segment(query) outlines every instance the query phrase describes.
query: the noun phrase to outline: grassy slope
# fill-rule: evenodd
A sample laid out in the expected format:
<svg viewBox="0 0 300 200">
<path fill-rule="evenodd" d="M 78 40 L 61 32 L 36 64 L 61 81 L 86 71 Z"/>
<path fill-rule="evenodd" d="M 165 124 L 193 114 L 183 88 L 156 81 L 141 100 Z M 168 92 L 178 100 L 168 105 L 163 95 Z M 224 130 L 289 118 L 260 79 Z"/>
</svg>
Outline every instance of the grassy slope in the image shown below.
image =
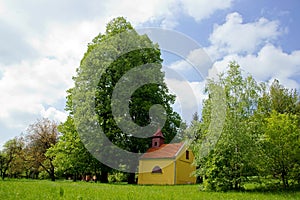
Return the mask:
<svg viewBox="0 0 300 200">
<path fill-rule="evenodd" d="M 55 182 L 45 181 L 8 180 L 6 181 L 0 181 L 0 199 L 6 200 L 13 199 L 73 199 L 71 200 L 81 199 L 149 199 L 153 200 L 158 199 L 202 199 L 241 199 L 245 200 L 250 199 L 270 199 L 274 200 L 279 199 L 300 199 L 300 192 L 277 192 L 273 193 L 267 192 L 266 193 L 250 192 L 245 193 L 241 192 L 229 192 L 225 193 L 209 192 L 199 192 L 199 186 L 195 185 L 165 186 L 147 186 L 129 185 L 107 184 L 92 183 L 60 181 Z"/>
</svg>

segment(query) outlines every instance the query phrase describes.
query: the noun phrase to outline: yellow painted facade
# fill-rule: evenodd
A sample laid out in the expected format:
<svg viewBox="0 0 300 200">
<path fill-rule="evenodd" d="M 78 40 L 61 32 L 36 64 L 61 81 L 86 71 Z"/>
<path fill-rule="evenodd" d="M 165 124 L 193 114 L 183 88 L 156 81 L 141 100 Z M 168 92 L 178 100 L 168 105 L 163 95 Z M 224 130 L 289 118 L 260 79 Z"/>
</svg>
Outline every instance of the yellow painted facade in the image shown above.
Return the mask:
<svg viewBox="0 0 300 200">
<path fill-rule="evenodd" d="M 196 177 L 192 175 L 196 168 L 193 164 L 194 159 L 194 154 L 189 150 L 189 157 L 190 158 L 186 159 L 186 148 L 182 148 L 180 152 L 176 156 L 172 158 L 156 158 L 140 159 L 139 164 L 138 184 L 160 184 L 165 185 L 165 184 L 169 185 L 180 184 L 192 184 L 196 183 Z M 152 170 L 157 166 L 161 168 L 161 173 L 153 173 Z"/>
<path fill-rule="evenodd" d="M 189 159 L 186 159 L 186 149 L 179 154 L 179 155 L 176 160 L 176 184 L 192 184 L 196 183 L 196 178 L 193 173 L 195 172 L 196 168 L 193 164 L 192 164 L 194 160 L 194 156 L 192 152 L 193 151 L 189 151 Z"/>
<path fill-rule="evenodd" d="M 174 160 L 172 159 L 146 159 L 144 160 L 140 160 L 139 163 L 139 167 L 138 184 L 174 184 L 174 170 L 175 172 L 174 165 Z M 162 173 L 152 173 L 152 169 L 156 166 L 158 166 L 162 169 Z"/>
</svg>

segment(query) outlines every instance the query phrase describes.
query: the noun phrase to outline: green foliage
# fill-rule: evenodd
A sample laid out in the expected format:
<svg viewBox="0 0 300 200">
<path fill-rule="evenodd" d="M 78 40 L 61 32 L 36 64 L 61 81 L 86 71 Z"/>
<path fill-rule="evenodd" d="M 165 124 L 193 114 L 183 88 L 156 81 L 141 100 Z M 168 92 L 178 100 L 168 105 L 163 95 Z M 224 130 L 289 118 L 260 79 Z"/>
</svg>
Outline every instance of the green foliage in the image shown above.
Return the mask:
<svg viewBox="0 0 300 200">
<path fill-rule="evenodd" d="M 123 173 L 118 171 L 117 171 L 113 172 L 113 173 L 109 175 L 108 179 L 109 183 L 115 183 L 126 182 L 128 178 L 128 174 Z"/>
<path fill-rule="evenodd" d="M 45 118 L 43 118 L 30 125 L 27 130 L 27 133 L 25 137 L 26 141 L 25 154 L 24 159 L 26 159 L 26 162 L 30 163 L 31 167 L 38 171 L 40 167 L 48 173 L 52 181 L 55 181 L 55 166 L 53 165 L 53 161 L 56 155 L 51 153 L 51 155 L 46 153 L 49 149 L 57 143 L 59 134 L 56 122 L 50 120 Z"/>
<path fill-rule="evenodd" d="M 50 179 L 51 178 L 47 172 L 45 171 L 41 171 L 38 175 L 38 179 L 42 180 L 46 179 Z"/>
<path fill-rule="evenodd" d="M 296 90 L 290 90 L 281 85 L 280 85 L 278 80 L 274 80 L 274 81 L 271 86 L 270 91 L 270 104 L 271 109 L 283 114 L 283 113 L 298 114 L 300 113 L 300 106 L 299 97 Z"/>
<path fill-rule="evenodd" d="M 263 176 L 270 175 L 277 179 L 281 179 L 284 187 L 288 187 L 289 183 L 288 179 L 300 183 L 299 173 L 299 161 L 300 163 L 299 154 L 299 145 L 297 148 L 297 138 L 299 134 L 300 126 L 300 106 L 299 95 L 296 90 L 290 90 L 279 84 L 279 80 L 274 80 L 274 81 L 269 89 L 264 85 L 257 109 L 251 123 L 256 125 L 251 128 L 256 131 L 260 137 L 258 136 L 260 149 L 258 162 L 260 174 Z M 290 146 L 294 146 L 296 148 L 291 150 Z M 287 146 L 283 145 L 283 140 L 284 142 Z M 287 159 L 290 162 L 287 164 Z"/>
<path fill-rule="evenodd" d="M 151 63 L 145 72 L 147 77 L 154 77 L 160 85 L 154 84 L 147 84 L 136 90 L 132 95 L 129 101 L 130 117 L 135 123 L 141 126 L 147 126 L 152 119 L 149 118 L 149 110 L 152 105 L 157 104 L 162 105 L 166 111 L 168 117 L 167 122 L 163 130 L 165 134 L 166 142 L 169 142 L 175 135 L 180 122 L 180 116 L 172 111 L 171 104 L 175 102 L 175 97 L 169 94 L 168 89 L 163 80 L 165 75 L 161 72 L 161 64 L 160 51 L 157 45 L 153 44 L 148 37 L 144 35 L 142 36 L 138 35 L 129 23 L 123 18 L 116 18 L 107 25 L 106 35 L 104 35 L 102 40 L 108 40 L 112 37 L 115 37 L 111 42 L 105 43 L 99 42 L 97 46 L 99 53 L 102 48 L 113 48 L 114 52 L 113 55 L 108 54 L 107 56 L 113 59 L 115 54 L 122 54 L 107 67 L 105 68 L 105 72 L 99 81 L 96 96 L 96 109 L 98 114 L 99 122 L 107 137 L 117 145 L 131 152 L 143 152 L 148 148 L 149 140 L 140 139 L 126 135 L 120 129 L 115 122 L 114 118 L 111 113 L 112 109 L 112 104 L 111 100 L 112 94 L 116 85 L 120 80 L 120 78 L 130 70 L 146 64 Z M 127 49 L 134 45 L 141 48 L 123 54 L 120 52 L 126 52 Z M 120 43 L 116 44 L 113 41 L 118 40 L 120 36 Z M 134 34 L 125 34 L 123 37 L 124 32 L 129 32 Z M 130 81 L 139 81 L 138 76 L 136 79 Z M 121 84 L 131 84 L 125 82 Z M 108 58 L 104 58 L 103 60 L 110 59 Z M 113 105 L 114 107 L 118 107 L 117 105 Z M 83 68 L 86 66 L 80 66 Z M 125 143 L 122 141 L 128 141 Z M 106 51 L 111 51 L 106 49 Z"/>
<path fill-rule="evenodd" d="M 77 74 L 73 79 L 75 83 L 75 87 L 68 90 L 66 109 L 69 113 L 68 120 L 58 127 L 62 134 L 57 144 L 51 147 L 46 154 L 48 156 L 55 156 L 53 162 L 56 167 L 56 173 L 62 175 L 67 174 L 75 176 L 78 175 L 93 174 L 101 177 L 100 180 L 107 183 L 108 173 L 112 170 L 107 167 L 95 159 L 86 148 L 108 159 L 107 153 L 111 150 L 100 144 L 102 140 L 97 133 L 90 134 L 95 125 L 94 121 L 97 121 L 97 125 L 100 125 L 107 138 L 116 145 L 130 152 L 145 152 L 150 143 L 149 139 L 143 139 L 134 137 L 124 133 L 118 126 L 112 114 L 112 97 L 115 86 L 120 80 L 123 75 L 136 67 L 146 64 L 151 63 L 148 67 L 147 76 L 151 76 L 156 78 L 160 84 L 147 84 L 139 88 L 132 94 L 129 102 L 130 112 L 130 118 L 137 124 L 141 126 L 147 125 L 150 120 L 148 111 L 153 104 L 160 104 L 165 108 L 168 117 L 164 131 L 167 142 L 171 140 L 177 132 L 179 126 L 181 121 L 179 115 L 172 110 L 171 104 L 174 103 L 175 97 L 169 94 L 164 79 L 164 75 L 161 70 L 161 64 L 160 51 L 157 45 L 152 43 L 150 39 L 145 35 L 138 35 L 129 22 L 124 17 L 119 17 L 114 19 L 107 24 L 105 34 L 100 34 L 93 39 L 88 45 L 88 49 L 81 61 L 80 66 L 77 70 Z M 78 102 L 85 102 L 79 107 Z M 94 110 L 90 109 L 95 109 L 97 116 L 93 115 Z M 119 176 L 114 176 L 114 179 L 119 179 Z M 92 81 L 96 81 L 93 86 Z"/>
<path fill-rule="evenodd" d="M 81 135 L 81 139 L 88 149 L 96 152 L 99 157 L 108 160 L 107 152 L 115 150 L 104 145 L 103 138 L 99 133 L 98 125 L 109 140 L 115 145 L 129 152 L 139 153 L 144 152 L 148 149 L 150 142 L 150 138 L 138 138 L 133 135 L 136 130 L 136 126 L 125 123 L 127 131 L 122 130 L 119 126 L 117 122 L 131 121 L 142 127 L 146 126 L 153 122 L 159 121 L 159 119 L 150 118 L 149 109 L 154 105 L 159 104 L 164 108 L 167 118 L 163 130 L 167 142 L 170 142 L 174 137 L 179 129 L 181 120 L 179 115 L 173 111 L 171 105 L 175 100 L 175 96 L 170 94 L 164 80 L 164 75 L 160 68 L 162 68 L 159 48 L 145 35 L 139 35 L 123 17 L 117 17 L 107 24 L 105 34 L 100 34 L 88 45 L 88 49 L 83 58 L 74 78 L 75 83 L 75 87 L 71 89 L 68 98 L 67 106 L 72 112 L 76 128 Z M 135 90 L 126 103 L 116 101 L 112 101 L 113 93 L 117 85 L 122 85 L 129 86 L 136 82 L 143 83 L 143 77 L 147 77 L 151 80 L 155 80 L 155 83 L 146 84 Z M 121 78 L 128 73 L 140 66 L 146 67 L 142 77 L 136 76 L 129 80 Z M 125 96 L 129 88 L 125 88 L 118 93 L 119 96 Z M 125 115 L 123 104 L 129 104 L 129 114 Z M 123 114 L 119 116 L 113 116 L 112 108 Z M 157 123 L 153 134 L 159 126 Z M 115 163 L 117 159 L 109 161 Z M 120 159 L 127 159 L 120 156 Z M 72 109 L 69 108 L 72 103 Z M 113 154 L 116 157 L 120 155 Z"/>
<path fill-rule="evenodd" d="M 196 132 L 196 139 L 193 145 L 197 150 L 196 153 L 196 162 L 200 167 L 197 172 L 198 175 L 204 177 L 204 187 L 208 190 L 229 190 L 234 189 L 238 190 L 242 188 L 247 176 L 251 175 L 256 172 L 251 164 L 253 159 L 255 159 L 255 151 L 256 151 L 252 135 L 247 131 L 248 121 L 249 117 L 253 115 L 253 110 L 257 105 L 258 87 L 254 79 L 250 76 L 243 78 L 238 65 L 235 63 L 230 63 L 227 73 L 220 76 L 218 80 L 210 80 L 208 84 L 207 91 L 209 97 L 204 103 L 201 123 L 197 126 L 200 128 Z M 215 104 L 213 104 L 212 96 L 216 85 L 224 89 L 226 100 L 225 99 L 226 115 L 224 125 L 219 139 L 216 145 L 207 154 L 201 155 L 203 141 L 212 134 L 214 134 L 214 130 L 209 127 L 212 126 L 217 126 L 213 120 L 215 111 L 213 111 Z"/>
<path fill-rule="evenodd" d="M 12 139 L 8 141 L 4 144 L 4 148 L 0 153 L 0 174 L 3 180 L 7 174 L 10 176 L 14 175 L 15 176 L 21 173 L 23 169 L 22 162 L 20 161 L 23 148 L 24 148 L 24 144 L 22 140 L 16 137 L 17 138 Z"/>
<path fill-rule="evenodd" d="M 51 156 L 55 156 L 53 162 L 56 168 L 56 173 L 61 175 L 72 175 L 75 181 L 78 175 L 83 176 L 86 174 L 99 174 L 102 166 L 102 164 L 93 157 L 87 150 L 81 140 L 77 132 L 75 127 L 73 118 L 70 115 L 63 124 L 59 125 L 58 129 L 62 135 L 61 135 L 57 144 L 53 146 L 47 151 L 46 155 Z"/>
<path fill-rule="evenodd" d="M 265 83 L 257 84 L 251 76 L 243 77 L 239 68 L 239 65 L 233 62 L 229 64 L 229 68 L 227 72 L 220 75 L 217 80 L 209 80 L 207 86 L 208 99 L 203 102 L 203 108 L 201 122 L 193 122 L 188 131 L 190 138 L 194 138 L 192 144 L 196 157 L 196 163 L 199 167 L 196 174 L 204 178 L 204 189 L 211 190 L 222 191 L 243 189 L 244 184 L 248 182 L 250 177 L 266 177 L 281 178 L 284 188 L 288 187 L 291 181 L 294 183 L 299 182 L 300 141 L 299 140 L 300 111 L 299 96 L 295 90 L 289 90 L 285 88 L 276 80 L 272 83 L 269 89 Z M 213 95 L 215 86 L 220 86 L 224 89 L 226 97 L 226 115 L 222 133 L 217 143 L 213 148 L 208 148 L 210 153 L 203 154 L 207 138 L 215 134 L 215 130 L 210 127 L 218 125 L 212 121 L 215 117 L 214 107 L 219 106 L 213 103 Z"/>
<path fill-rule="evenodd" d="M 272 111 L 270 117 L 267 118 L 263 143 L 266 156 L 265 161 L 265 166 L 268 166 L 269 173 L 280 177 L 283 183 L 284 187 L 288 187 L 289 183 L 290 173 L 299 173 L 299 169 L 300 151 L 300 130 L 298 124 L 298 120 L 296 115 L 288 114 L 281 114 L 275 111 Z"/>
</svg>

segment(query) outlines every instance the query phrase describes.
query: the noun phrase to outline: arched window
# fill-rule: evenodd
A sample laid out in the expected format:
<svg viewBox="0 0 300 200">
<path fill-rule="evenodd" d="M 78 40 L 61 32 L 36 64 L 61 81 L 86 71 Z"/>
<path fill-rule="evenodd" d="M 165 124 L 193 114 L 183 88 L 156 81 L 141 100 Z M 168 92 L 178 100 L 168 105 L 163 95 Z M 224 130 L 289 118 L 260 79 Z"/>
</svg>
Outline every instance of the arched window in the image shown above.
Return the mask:
<svg viewBox="0 0 300 200">
<path fill-rule="evenodd" d="M 152 169 L 152 173 L 162 173 L 162 169 L 158 166 L 156 166 Z"/>
</svg>

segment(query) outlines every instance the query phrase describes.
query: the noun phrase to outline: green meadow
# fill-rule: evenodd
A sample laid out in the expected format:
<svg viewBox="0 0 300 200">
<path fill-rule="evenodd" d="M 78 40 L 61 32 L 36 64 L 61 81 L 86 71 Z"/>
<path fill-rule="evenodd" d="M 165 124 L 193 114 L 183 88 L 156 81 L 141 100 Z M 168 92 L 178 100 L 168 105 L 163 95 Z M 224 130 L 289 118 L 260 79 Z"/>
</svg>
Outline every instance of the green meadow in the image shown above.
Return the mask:
<svg viewBox="0 0 300 200">
<path fill-rule="evenodd" d="M 13 199 L 44 199 L 42 200 L 51 199 L 68 199 L 72 200 L 99 199 L 110 199 L 114 200 L 121 199 L 126 199 L 130 200 L 135 199 L 164 199 L 176 199 L 180 200 L 185 199 L 236 199 L 250 200 L 259 199 L 259 200 L 268 199 L 276 200 L 283 199 L 300 199 L 300 191 L 277 191 L 259 192 L 255 191 L 239 192 L 208 192 L 200 191 L 200 185 L 187 185 L 165 186 L 145 186 L 121 184 L 107 184 L 83 182 L 59 181 L 53 182 L 45 180 L 6 180 L 4 181 L 0 181 L 0 199 L 6 200 Z"/>
</svg>

